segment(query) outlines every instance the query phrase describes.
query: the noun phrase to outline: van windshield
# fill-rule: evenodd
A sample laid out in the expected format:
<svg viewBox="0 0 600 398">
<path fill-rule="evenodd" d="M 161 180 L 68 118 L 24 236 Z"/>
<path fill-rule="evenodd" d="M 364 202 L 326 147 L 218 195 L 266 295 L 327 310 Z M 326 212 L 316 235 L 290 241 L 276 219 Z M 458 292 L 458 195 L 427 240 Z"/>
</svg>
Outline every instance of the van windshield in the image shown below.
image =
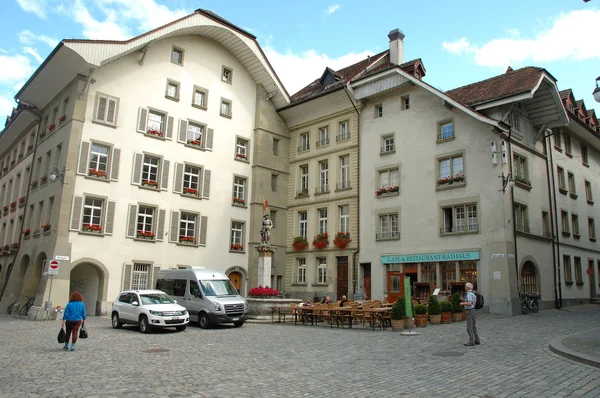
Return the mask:
<svg viewBox="0 0 600 398">
<path fill-rule="evenodd" d="M 200 281 L 201 288 L 205 296 L 213 296 L 234 295 L 238 295 L 237 291 L 228 278 L 227 280 L 216 280 Z"/>
</svg>

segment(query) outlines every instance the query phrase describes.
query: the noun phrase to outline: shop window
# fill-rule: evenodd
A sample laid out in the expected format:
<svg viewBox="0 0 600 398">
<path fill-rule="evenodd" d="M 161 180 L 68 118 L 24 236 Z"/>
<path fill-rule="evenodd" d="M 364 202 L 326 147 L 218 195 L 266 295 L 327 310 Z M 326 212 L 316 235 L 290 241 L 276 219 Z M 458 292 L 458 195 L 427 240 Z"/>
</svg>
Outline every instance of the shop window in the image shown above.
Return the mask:
<svg viewBox="0 0 600 398">
<path fill-rule="evenodd" d="M 451 287 L 450 282 L 456 281 L 456 268 L 454 262 L 440 262 L 440 270 L 441 274 L 442 290 L 446 291 L 450 291 Z"/>
<path fill-rule="evenodd" d="M 473 284 L 474 288 L 472 289 L 477 290 L 477 278 L 478 274 L 477 269 L 477 261 L 462 261 L 459 263 L 460 275 L 460 280 L 465 282 L 469 282 Z"/>
<path fill-rule="evenodd" d="M 433 283 L 437 285 L 436 268 L 436 263 L 424 263 L 421 265 L 422 281 L 422 282 L 426 282 Z"/>
</svg>

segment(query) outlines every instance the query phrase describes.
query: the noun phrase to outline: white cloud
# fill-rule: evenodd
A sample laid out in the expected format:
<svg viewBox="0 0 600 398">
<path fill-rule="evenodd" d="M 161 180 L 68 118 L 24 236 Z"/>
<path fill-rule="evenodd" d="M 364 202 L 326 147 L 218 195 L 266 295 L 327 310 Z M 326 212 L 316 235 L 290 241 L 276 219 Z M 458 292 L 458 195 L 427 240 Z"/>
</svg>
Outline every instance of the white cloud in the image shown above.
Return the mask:
<svg viewBox="0 0 600 398">
<path fill-rule="evenodd" d="M 4 126 L 5 117 L 11 114 L 12 112 L 13 107 L 16 107 L 17 105 L 13 98 L 8 95 L 0 95 L 0 121 Z"/>
<path fill-rule="evenodd" d="M 295 54 L 289 51 L 285 53 L 280 53 L 268 46 L 263 48 L 271 64 L 281 80 L 289 94 L 292 95 L 322 75 L 323 71 L 327 67 L 337 70 L 367 58 L 368 55 L 373 55 L 372 51 L 366 51 L 359 53 L 350 53 L 337 58 L 331 58 L 325 54 L 320 54 L 313 50 L 306 51 L 301 54 Z"/>
<path fill-rule="evenodd" d="M 81 0 L 75 0 L 74 6 L 72 10 L 75 21 L 83 25 L 83 36 L 88 39 L 119 40 L 125 40 L 131 37 L 131 35 L 125 26 L 116 22 L 116 21 L 108 19 L 102 22 L 96 20 L 85 6 Z"/>
<path fill-rule="evenodd" d="M 46 44 L 50 47 L 54 47 L 58 44 L 59 40 L 50 37 L 45 35 L 36 35 L 28 30 L 24 30 L 16 34 L 22 44 L 29 45 L 34 45 L 34 42 L 38 41 Z"/>
<path fill-rule="evenodd" d="M 33 13 L 42 19 L 47 19 L 46 12 L 47 4 L 47 0 L 17 0 L 19 5 L 25 12 L 29 12 Z"/>
<path fill-rule="evenodd" d="M 520 66 L 528 62 L 547 62 L 565 59 L 579 60 L 600 57 L 600 44 L 597 33 L 597 22 L 600 18 L 600 10 L 577 10 L 566 14 L 562 14 L 553 21 L 552 26 L 537 33 L 536 37 L 528 38 L 522 37 L 522 33 L 514 29 L 508 29 L 506 38 L 496 38 L 480 46 L 472 44 L 464 37 L 452 42 L 443 42 L 442 46 L 447 50 L 458 55 L 472 55 L 477 65 L 492 67 Z"/>
<path fill-rule="evenodd" d="M 115 13 L 110 17 L 114 17 L 115 20 L 124 21 L 128 20 L 136 23 L 138 29 L 142 32 L 148 31 L 178 19 L 190 13 L 183 9 L 170 10 L 167 6 L 155 3 L 155 0 L 96 0 L 99 7 L 108 15 Z"/>
<path fill-rule="evenodd" d="M 0 55 L 0 84 L 5 84 L 10 85 L 22 80 L 26 80 L 33 73 L 34 69 L 29 58 L 21 54 L 12 56 L 6 55 Z"/>
<path fill-rule="evenodd" d="M 328 7 L 325 12 L 326 12 L 327 15 L 331 15 L 336 12 L 336 11 L 342 7 L 342 5 L 336 4 Z"/>
<path fill-rule="evenodd" d="M 8 54 L 8 51 L 4 50 L 6 49 L 0 48 L 0 52 L 6 54 Z"/>
<path fill-rule="evenodd" d="M 30 55 L 34 57 L 38 63 L 42 63 L 44 59 L 38 54 L 36 50 L 30 47 L 24 47 L 23 50 L 25 53 Z"/>
</svg>

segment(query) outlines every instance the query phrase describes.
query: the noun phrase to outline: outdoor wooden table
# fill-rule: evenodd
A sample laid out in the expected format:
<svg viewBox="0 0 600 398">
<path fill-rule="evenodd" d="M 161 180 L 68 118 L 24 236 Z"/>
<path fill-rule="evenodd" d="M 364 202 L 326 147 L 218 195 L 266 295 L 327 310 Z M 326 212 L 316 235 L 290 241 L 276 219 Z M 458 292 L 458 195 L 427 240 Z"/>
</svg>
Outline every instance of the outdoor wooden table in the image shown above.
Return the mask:
<svg viewBox="0 0 600 398">
<path fill-rule="evenodd" d="M 278 314 L 278 321 L 280 324 L 281 320 L 282 313 L 281 310 L 283 309 L 287 309 L 291 310 L 291 307 L 289 306 L 271 306 L 272 316 L 272 323 L 274 323 L 274 314 L 277 310 Z M 286 312 L 283 313 L 284 322 L 285 324 L 285 318 Z"/>
<path fill-rule="evenodd" d="M 375 328 L 375 322 L 376 314 L 379 319 L 380 323 L 383 327 L 383 329 L 386 329 L 385 323 L 382 316 L 387 312 L 391 312 L 391 308 L 367 308 L 369 309 L 364 309 L 363 312 L 372 314 L 371 315 L 371 319 L 372 329 L 374 332 Z"/>
<path fill-rule="evenodd" d="M 301 313 L 302 319 L 302 324 L 304 324 L 304 321 L 305 317 L 310 318 L 311 322 L 311 325 L 314 325 L 314 311 L 319 309 L 314 307 L 308 306 L 303 306 L 299 307 L 296 307 L 295 322 L 296 326 L 297 322 L 298 313 Z"/>
<path fill-rule="evenodd" d="M 336 318 L 336 323 L 337 327 L 339 327 L 339 323 L 338 319 L 341 315 L 341 313 L 350 313 L 348 317 L 348 324 L 349 328 L 352 328 L 352 323 L 353 317 L 351 313 L 353 311 L 360 312 L 362 313 L 362 309 L 358 308 L 346 307 L 335 307 L 333 308 L 329 308 L 330 316 L 330 326 L 332 329 L 333 325 L 333 319 Z"/>
</svg>

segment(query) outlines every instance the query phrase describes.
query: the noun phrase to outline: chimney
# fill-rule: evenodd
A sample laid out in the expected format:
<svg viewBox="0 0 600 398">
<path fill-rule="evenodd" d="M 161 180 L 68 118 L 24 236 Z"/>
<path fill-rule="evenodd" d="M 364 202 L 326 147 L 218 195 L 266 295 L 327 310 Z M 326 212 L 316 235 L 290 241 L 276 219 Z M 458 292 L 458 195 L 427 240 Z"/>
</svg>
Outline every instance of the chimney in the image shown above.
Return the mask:
<svg viewBox="0 0 600 398">
<path fill-rule="evenodd" d="M 388 34 L 389 41 L 390 59 L 390 63 L 397 65 L 403 64 L 404 46 L 403 40 L 405 36 L 402 31 L 396 28 Z"/>
</svg>

